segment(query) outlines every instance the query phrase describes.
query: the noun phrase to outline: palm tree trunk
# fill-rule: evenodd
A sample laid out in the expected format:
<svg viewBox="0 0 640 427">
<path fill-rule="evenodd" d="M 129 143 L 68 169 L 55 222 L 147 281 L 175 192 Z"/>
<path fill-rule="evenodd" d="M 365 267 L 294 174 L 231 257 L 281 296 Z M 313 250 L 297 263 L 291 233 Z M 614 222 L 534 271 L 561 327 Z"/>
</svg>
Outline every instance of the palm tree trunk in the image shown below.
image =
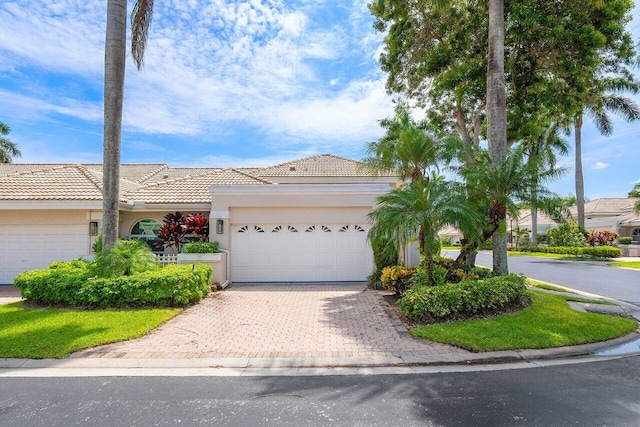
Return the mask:
<svg viewBox="0 0 640 427">
<path fill-rule="evenodd" d="M 488 136 L 488 151 L 494 165 L 498 165 L 503 161 L 507 145 L 506 136 L 506 100 L 504 76 L 504 39 L 505 35 L 504 12 L 504 0 L 489 0 L 488 64 L 487 79 L 487 114 Z M 492 237 L 493 241 L 493 271 L 497 274 L 508 274 L 508 267 L 506 245 L 507 237 L 503 227 L 499 227 Z M 499 220 L 506 221 L 506 212 L 504 217 Z"/>
<path fill-rule="evenodd" d="M 536 246 L 538 242 L 537 241 L 538 228 L 537 227 L 537 206 L 534 205 L 536 204 L 532 204 L 531 209 L 531 218 L 532 224 L 531 231 L 530 244 L 534 246 Z"/>
<path fill-rule="evenodd" d="M 583 119 L 582 113 L 576 117 L 574 125 L 575 135 L 575 175 L 576 199 L 578 222 L 579 227 L 583 229 L 585 228 L 584 202 L 584 187 L 583 172 L 581 154 L 581 131 Z"/>
<path fill-rule="evenodd" d="M 102 235 L 103 249 L 117 242 L 119 221 L 119 189 L 121 130 L 126 48 L 126 34 L 127 0 L 108 0 L 107 7 L 107 17 L 105 51 L 104 106 L 103 174 L 103 214 Z"/>
</svg>

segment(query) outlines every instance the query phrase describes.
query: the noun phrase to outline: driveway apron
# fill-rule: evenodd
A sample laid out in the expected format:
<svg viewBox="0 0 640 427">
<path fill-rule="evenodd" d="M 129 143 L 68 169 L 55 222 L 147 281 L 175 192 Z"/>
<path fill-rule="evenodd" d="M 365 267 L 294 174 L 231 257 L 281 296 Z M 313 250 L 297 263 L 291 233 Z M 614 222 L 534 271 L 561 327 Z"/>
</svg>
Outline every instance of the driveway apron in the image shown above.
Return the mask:
<svg viewBox="0 0 640 427">
<path fill-rule="evenodd" d="M 278 358 L 349 357 L 427 357 L 470 353 L 459 348 L 413 338 L 383 298 L 383 293 L 367 289 L 365 285 L 342 285 L 316 284 L 302 285 L 234 286 L 205 299 L 140 339 L 98 347 L 75 353 L 70 357 L 183 358 Z"/>
</svg>

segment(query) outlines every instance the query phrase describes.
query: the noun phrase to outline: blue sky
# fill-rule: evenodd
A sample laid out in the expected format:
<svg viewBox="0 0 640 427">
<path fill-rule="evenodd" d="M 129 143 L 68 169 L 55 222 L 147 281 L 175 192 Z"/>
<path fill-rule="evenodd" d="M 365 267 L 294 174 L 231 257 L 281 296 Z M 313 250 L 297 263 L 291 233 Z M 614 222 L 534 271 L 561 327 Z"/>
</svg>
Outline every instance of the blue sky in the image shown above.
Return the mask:
<svg viewBox="0 0 640 427">
<path fill-rule="evenodd" d="M 365 0 L 299 0 L 295 1 L 261 0 L 237 1 L 229 0 L 157 0 L 155 8 L 144 68 L 139 72 L 128 57 L 126 80 L 121 162 L 167 163 L 173 166 L 262 166 L 327 152 L 356 159 L 362 158 L 364 144 L 381 136 L 378 120 L 392 114 L 392 103 L 384 88 L 385 77 L 376 62 L 382 48 L 382 35 L 375 33 Z M 102 162 L 102 120 L 103 54 L 106 1 L 47 0 L 39 1 L 16 0 L 0 2 L 0 120 L 12 127 L 11 139 L 18 144 L 24 155 L 15 161 L 24 163 L 79 162 Z M 640 123 L 630 124 L 616 120 L 613 137 L 602 138 L 588 121 L 584 128 L 583 149 L 586 195 L 592 199 L 600 197 L 624 197 L 640 177 Z M 569 173 L 550 187 L 562 195 L 573 192 L 572 154 L 561 162 L 570 168 Z M 640 11 L 637 7 L 630 28 L 636 40 L 640 40 Z"/>
</svg>

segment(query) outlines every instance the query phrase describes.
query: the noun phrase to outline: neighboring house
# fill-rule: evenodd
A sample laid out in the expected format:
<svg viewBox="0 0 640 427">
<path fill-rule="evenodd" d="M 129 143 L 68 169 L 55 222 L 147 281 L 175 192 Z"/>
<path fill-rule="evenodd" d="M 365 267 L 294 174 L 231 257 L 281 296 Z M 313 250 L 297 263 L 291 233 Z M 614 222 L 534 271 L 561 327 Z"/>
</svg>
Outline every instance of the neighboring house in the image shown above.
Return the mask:
<svg viewBox="0 0 640 427">
<path fill-rule="evenodd" d="M 324 154 L 265 168 L 172 168 L 164 164 L 121 164 L 120 209 L 120 237 L 154 240 L 165 214 L 172 212 L 201 213 L 210 219 L 210 239 L 219 241 L 222 249 L 229 251 L 230 273 L 232 282 L 364 281 L 373 268 L 373 256 L 367 240 L 369 225 L 366 217 L 374 205 L 377 197 L 388 192 L 399 180 L 391 175 L 373 176 L 358 161 Z M 16 274 L 25 270 L 44 267 L 54 260 L 68 260 L 88 254 L 101 228 L 102 212 L 102 164 L 0 164 L 0 283 L 11 283 Z"/>
</svg>

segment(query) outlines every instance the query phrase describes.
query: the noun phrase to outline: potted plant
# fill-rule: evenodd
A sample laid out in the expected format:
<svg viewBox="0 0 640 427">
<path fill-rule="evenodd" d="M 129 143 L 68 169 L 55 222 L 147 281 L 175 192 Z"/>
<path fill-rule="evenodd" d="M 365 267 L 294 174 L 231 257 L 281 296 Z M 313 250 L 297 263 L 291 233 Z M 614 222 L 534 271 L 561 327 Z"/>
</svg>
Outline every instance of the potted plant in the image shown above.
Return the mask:
<svg viewBox="0 0 640 427">
<path fill-rule="evenodd" d="M 183 245 L 183 252 L 178 254 L 178 264 L 206 264 L 213 268 L 213 274 L 211 280 L 211 284 L 217 284 L 224 288 L 227 284 L 226 275 L 226 254 L 219 251 L 219 243 L 215 241 L 198 241 L 189 243 Z"/>
</svg>

